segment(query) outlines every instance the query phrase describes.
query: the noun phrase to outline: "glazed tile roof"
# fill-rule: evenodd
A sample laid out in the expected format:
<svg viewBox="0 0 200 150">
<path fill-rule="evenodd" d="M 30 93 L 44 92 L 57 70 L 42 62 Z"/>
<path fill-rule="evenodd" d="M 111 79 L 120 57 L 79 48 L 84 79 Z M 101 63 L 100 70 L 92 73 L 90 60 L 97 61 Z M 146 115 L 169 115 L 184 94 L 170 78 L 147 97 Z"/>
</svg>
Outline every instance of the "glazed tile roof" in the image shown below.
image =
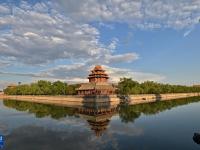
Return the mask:
<svg viewBox="0 0 200 150">
<path fill-rule="evenodd" d="M 101 66 L 100 65 L 96 65 L 94 69 L 95 70 L 103 70 Z"/>
</svg>

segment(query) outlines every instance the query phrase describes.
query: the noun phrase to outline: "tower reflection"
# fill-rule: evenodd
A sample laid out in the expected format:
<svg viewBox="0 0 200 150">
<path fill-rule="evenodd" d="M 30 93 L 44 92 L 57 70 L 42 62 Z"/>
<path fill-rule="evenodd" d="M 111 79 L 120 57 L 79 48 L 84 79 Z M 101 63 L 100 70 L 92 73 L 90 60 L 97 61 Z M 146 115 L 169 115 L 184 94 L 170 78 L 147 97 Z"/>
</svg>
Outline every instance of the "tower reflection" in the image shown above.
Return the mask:
<svg viewBox="0 0 200 150">
<path fill-rule="evenodd" d="M 94 102 L 96 103 L 84 103 L 83 107 L 79 108 L 78 109 L 78 114 L 81 118 L 86 119 L 90 127 L 94 132 L 97 137 L 102 136 L 103 132 L 107 129 L 112 116 L 116 114 L 117 114 L 118 109 L 118 105 L 116 104 L 112 104 L 109 102 L 100 103 Z"/>
</svg>

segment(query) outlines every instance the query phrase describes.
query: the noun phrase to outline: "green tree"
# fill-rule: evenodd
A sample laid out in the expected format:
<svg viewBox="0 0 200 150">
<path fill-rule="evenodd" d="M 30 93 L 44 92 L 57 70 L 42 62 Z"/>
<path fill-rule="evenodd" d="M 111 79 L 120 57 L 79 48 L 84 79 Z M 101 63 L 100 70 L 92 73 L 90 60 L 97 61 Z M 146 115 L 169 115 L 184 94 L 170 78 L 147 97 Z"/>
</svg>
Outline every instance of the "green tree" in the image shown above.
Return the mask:
<svg viewBox="0 0 200 150">
<path fill-rule="evenodd" d="M 137 93 L 139 89 L 138 90 L 139 84 L 137 81 L 134 81 L 130 78 L 121 78 L 119 83 L 118 84 L 118 91 L 119 93 L 124 95 L 133 94 L 140 94 L 138 93 Z"/>
<path fill-rule="evenodd" d="M 66 90 L 67 84 L 64 83 L 60 81 L 57 81 L 53 83 L 52 86 L 52 94 L 57 95 L 65 95 L 66 94 Z"/>
<path fill-rule="evenodd" d="M 41 91 L 41 95 L 51 95 L 52 93 L 52 91 L 51 82 L 47 81 L 42 80 L 38 81 L 38 85 Z"/>
</svg>

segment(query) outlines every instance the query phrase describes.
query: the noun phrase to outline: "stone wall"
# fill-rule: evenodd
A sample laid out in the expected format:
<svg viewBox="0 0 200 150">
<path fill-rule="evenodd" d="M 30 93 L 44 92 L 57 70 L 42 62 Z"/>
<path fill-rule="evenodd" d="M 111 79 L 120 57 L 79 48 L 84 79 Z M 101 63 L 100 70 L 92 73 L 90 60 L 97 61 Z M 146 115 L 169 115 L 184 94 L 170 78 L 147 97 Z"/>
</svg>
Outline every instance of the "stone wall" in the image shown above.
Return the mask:
<svg viewBox="0 0 200 150">
<path fill-rule="evenodd" d="M 131 95 L 129 96 L 130 100 L 130 104 L 136 104 L 147 103 L 159 101 L 169 100 L 178 99 L 190 97 L 193 97 L 200 96 L 200 93 L 172 93 L 170 94 L 147 94 Z"/>
<path fill-rule="evenodd" d="M 73 95 L 65 96 L 31 96 L 33 95 L 27 96 L 22 96 L 16 95 L 18 96 L 4 95 L 0 95 L 0 99 L 12 99 L 22 101 L 27 101 L 41 103 L 50 104 L 72 106 L 72 107 L 77 106 L 82 106 L 83 104 L 83 102 L 105 102 L 104 99 L 92 98 L 93 97 L 87 98 L 89 97 L 85 98 L 84 96 Z M 183 98 L 200 96 L 200 93 L 176 93 L 174 94 L 149 94 L 131 95 L 129 97 L 129 104 L 131 105 L 145 103 L 149 103 L 159 101 L 170 100 Z M 118 104 L 120 103 L 120 99 L 116 96 L 118 95 L 109 95 L 108 98 L 109 102 L 114 104 Z"/>
<path fill-rule="evenodd" d="M 10 99 L 22 101 L 26 101 L 39 103 L 50 104 L 60 105 L 65 106 L 65 105 L 71 107 L 69 106 L 75 107 L 82 106 L 83 104 L 83 102 L 92 102 L 97 101 L 94 98 L 87 98 L 87 99 L 83 96 L 74 95 L 64 96 L 40 96 L 24 95 L 25 96 L 17 95 L 0 95 L 0 99 Z M 116 95 L 113 95 L 109 96 L 109 102 L 113 104 L 119 104 L 120 101 L 119 100 Z M 104 99 L 98 101 L 99 102 L 106 102 L 103 100 Z"/>
</svg>

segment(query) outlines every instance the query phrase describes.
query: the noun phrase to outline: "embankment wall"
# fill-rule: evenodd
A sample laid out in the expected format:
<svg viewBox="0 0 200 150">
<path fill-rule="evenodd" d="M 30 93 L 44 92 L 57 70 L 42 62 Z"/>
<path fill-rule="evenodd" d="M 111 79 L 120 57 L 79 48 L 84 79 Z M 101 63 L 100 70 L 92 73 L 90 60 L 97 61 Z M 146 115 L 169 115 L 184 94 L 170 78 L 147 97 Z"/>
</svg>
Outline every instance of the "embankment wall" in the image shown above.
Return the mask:
<svg viewBox="0 0 200 150">
<path fill-rule="evenodd" d="M 72 107 L 77 106 L 82 106 L 83 104 L 83 102 L 94 102 L 95 100 L 91 98 L 87 99 L 86 100 L 84 96 L 73 95 L 65 96 L 36 96 L 28 95 L 24 96 L 20 95 L 0 95 L 0 99 L 10 99 L 22 101 L 26 101 L 33 102 L 49 104 L 72 106 Z M 145 94 L 133 95 L 129 95 L 129 104 L 132 105 L 145 103 L 149 103 L 158 101 L 162 101 L 169 100 L 185 98 L 190 97 L 195 97 L 200 96 L 200 93 L 177 93 L 171 94 Z M 111 104 L 119 104 L 120 102 L 120 98 L 116 95 L 109 95 L 109 100 Z M 98 98 L 98 102 L 104 102 L 104 100 L 99 99 Z"/>
</svg>

